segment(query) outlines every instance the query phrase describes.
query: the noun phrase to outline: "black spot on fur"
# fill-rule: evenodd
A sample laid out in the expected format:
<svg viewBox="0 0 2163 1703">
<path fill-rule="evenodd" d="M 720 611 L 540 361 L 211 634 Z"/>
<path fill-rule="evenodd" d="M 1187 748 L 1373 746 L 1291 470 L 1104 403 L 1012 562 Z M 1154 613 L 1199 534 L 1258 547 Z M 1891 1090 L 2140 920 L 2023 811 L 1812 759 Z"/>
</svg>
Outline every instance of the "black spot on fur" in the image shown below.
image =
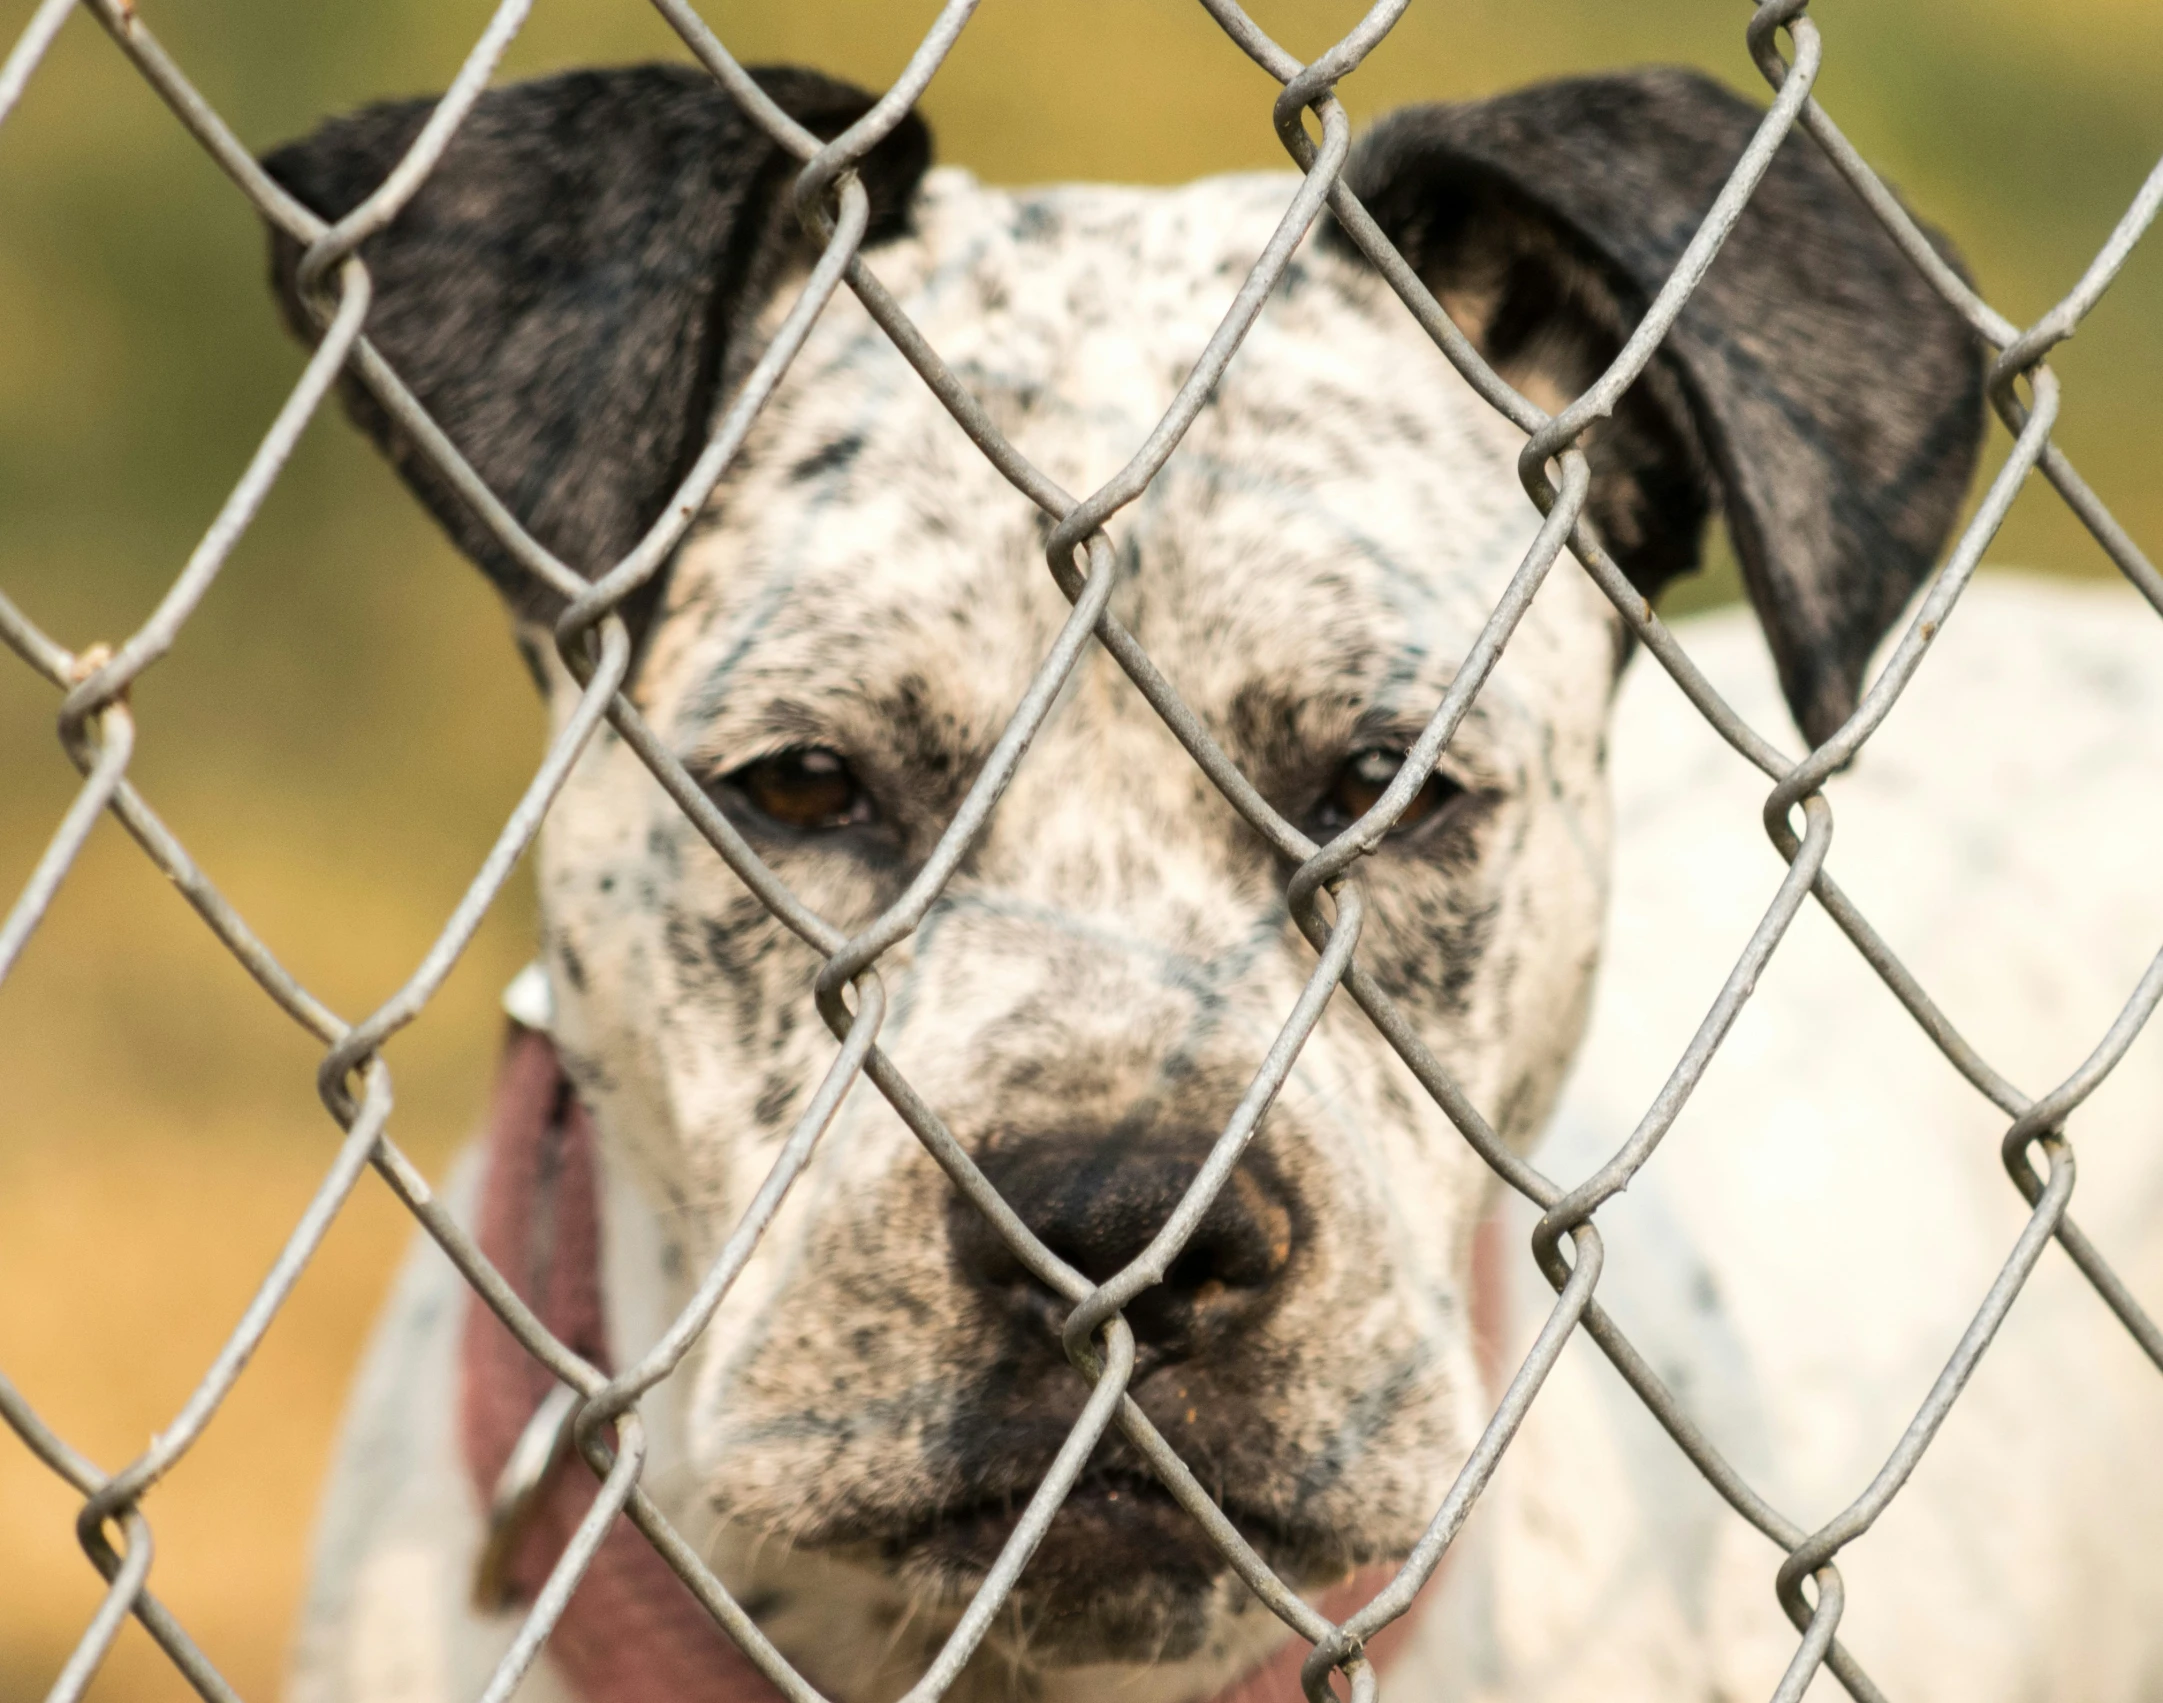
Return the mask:
<svg viewBox="0 0 2163 1703">
<path fill-rule="evenodd" d="M 1023 241 L 1049 241 L 1055 239 L 1064 227 L 1064 218 L 1049 202 L 1040 199 L 1023 201 L 1018 207 L 1015 222 L 1015 235 Z"/>
<path fill-rule="evenodd" d="M 786 1120 L 797 1096 L 799 1085 L 793 1076 L 778 1071 L 769 1075 L 754 1106 L 754 1117 L 760 1125 L 768 1129 L 776 1129 Z"/>
<path fill-rule="evenodd" d="M 807 484 L 846 472 L 855 462 L 866 445 L 862 434 L 852 433 L 834 440 L 813 453 L 800 459 L 789 468 L 788 479 L 793 484 Z"/>
</svg>

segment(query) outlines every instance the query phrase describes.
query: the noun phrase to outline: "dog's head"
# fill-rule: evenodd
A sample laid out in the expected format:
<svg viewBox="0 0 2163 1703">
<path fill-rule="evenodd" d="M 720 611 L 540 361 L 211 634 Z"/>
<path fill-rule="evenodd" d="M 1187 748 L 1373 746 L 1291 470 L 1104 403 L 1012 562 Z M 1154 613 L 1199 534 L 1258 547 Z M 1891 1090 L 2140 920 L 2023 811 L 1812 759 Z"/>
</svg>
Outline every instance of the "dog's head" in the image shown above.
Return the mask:
<svg viewBox="0 0 2163 1703">
<path fill-rule="evenodd" d="M 993 748 L 1069 609 L 1044 566 L 1046 528 L 846 292 L 823 318 L 639 620 L 635 700 L 728 817 L 809 906 L 850 930 L 902 894 Z M 886 1054 L 1039 1237 L 1092 1279 L 1125 1266 L 1158 1230 L 1247 1089 L 1315 962 L 1285 903 L 1287 865 L 1218 794 L 1107 654 L 1085 654 L 997 810 L 916 932 L 884 958 Z M 1523 438 L 1478 399 L 1339 234 L 1311 238 L 1163 475 L 1117 520 L 1114 612 L 1261 793 L 1319 841 L 1364 812 L 1434 708 L 1537 528 L 1513 467 Z M 890 1690 L 984 1575 L 1087 1395 L 1057 1341 L 1064 1309 L 958 1196 L 885 1098 L 859 1085 L 696 1354 L 683 1418 L 696 1480 L 675 1501 L 715 1512 L 714 1554 L 813 1677 L 857 1696 Z M 571 75 L 491 93 L 403 216 L 363 250 L 377 283 L 369 333 L 473 465 L 536 536 L 583 572 L 607 568 L 652 524 L 802 275 L 785 159 L 703 78 L 656 69 Z M 1369 1022 L 1341 995 L 1324 1015 L 1244 1160 L 1163 1282 L 1134 1302 L 1135 1399 L 1264 1556 L 1304 1587 L 1408 1550 L 1485 1418 L 1468 1291 L 1488 1172 Z M 1800 721 L 1821 737 L 1851 708 L 1864 660 L 1930 562 L 1966 485 L 1979 425 L 1978 361 L 1962 330 L 1808 142 L 1791 139 L 1657 360 L 1590 441 L 1593 524 L 1645 596 L 1694 567 L 1708 514 L 1722 508 Z M 540 878 L 559 1042 L 606 1135 L 646 1178 L 687 1286 L 749 1203 L 835 1049 L 811 997 L 819 960 L 733 877 L 624 743 L 603 729 L 548 822 Z M 1498 1129 L 1534 1135 L 1577 1038 L 1599 937 L 1607 841 L 1602 738 L 1626 629 L 1567 559 L 1549 578 L 1427 785 L 1356 874 L 1368 904 L 1361 960 Z M 872 268 L 1008 436 L 1071 491 L 1116 471 L 1165 410 L 1290 198 L 1286 178 L 1009 192 L 927 166 L 929 139 L 911 120 L 871 158 Z M 1396 115 L 1354 154 L 1349 181 L 1495 366 L 1535 396 L 1572 396 L 1608 362 L 1685 245 L 1755 122 L 1747 105 L 1690 75 L 1655 71 Z M 1004 1649 L 1050 1684 L 1090 1664 L 1158 1662 L 1166 1697 L 1208 1689 L 1266 1649 L 1275 1627 L 1121 1443 L 1107 1441 L 1022 1580 Z M 338 122 L 271 162 L 302 200 L 336 214 L 378 181 L 423 116 L 405 105 Z M 510 600 L 559 714 L 576 694 L 545 637 L 546 600 L 365 396 L 355 412 Z M 800 71 L 763 74 L 782 104 L 830 134 L 864 99 Z M 290 245 L 278 275 L 297 318 Z"/>
</svg>

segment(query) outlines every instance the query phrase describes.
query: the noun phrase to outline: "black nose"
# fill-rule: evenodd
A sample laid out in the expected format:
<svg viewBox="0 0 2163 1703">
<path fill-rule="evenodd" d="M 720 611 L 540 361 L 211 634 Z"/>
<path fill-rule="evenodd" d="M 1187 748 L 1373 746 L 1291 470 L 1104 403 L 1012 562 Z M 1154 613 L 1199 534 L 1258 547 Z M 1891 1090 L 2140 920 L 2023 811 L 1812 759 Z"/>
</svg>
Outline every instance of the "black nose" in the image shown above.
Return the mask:
<svg viewBox="0 0 2163 1703">
<path fill-rule="evenodd" d="M 985 1175 L 1022 1220 L 1055 1254 L 1095 1283 L 1108 1279 L 1140 1255 L 1168 1220 L 1207 1156 L 1209 1139 L 1142 1135 L 1007 1137 L 978 1157 Z M 1161 1282 L 1142 1293 L 1125 1310 L 1139 1342 L 1159 1359 L 1188 1358 L 1220 1342 L 1263 1311 L 1291 1260 L 1296 1222 L 1289 1197 L 1261 1156 L 1250 1154 L 1232 1174 Z M 1030 1328 L 1055 1335 L 1070 1305 L 1036 1280 L 977 1211 L 957 1196 L 950 1209 L 949 1230 L 961 1273 Z"/>
</svg>

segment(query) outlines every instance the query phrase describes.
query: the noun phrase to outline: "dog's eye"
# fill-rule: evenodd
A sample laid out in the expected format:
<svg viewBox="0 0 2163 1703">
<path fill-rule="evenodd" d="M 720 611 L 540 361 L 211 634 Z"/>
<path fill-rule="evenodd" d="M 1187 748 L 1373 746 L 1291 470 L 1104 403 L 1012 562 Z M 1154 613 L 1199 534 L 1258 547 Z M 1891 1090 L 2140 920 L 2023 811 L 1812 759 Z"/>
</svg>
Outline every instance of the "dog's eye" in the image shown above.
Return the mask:
<svg viewBox="0 0 2163 1703">
<path fill-rule="evenodd" d="M 1403 750 L 1371 746 L 1354 753 L 1343 764 L 1316 808 L 1316 826 L 1333 835 L 1365 815 L 1381 798 L 1395 778 L 1407 754 Z M 1402 834 L 1435 817 L 1463 792 L 1462 788 L 1439 772 L 1432 773 L 1398 816 L 1391 834 Z"/>
<path fill-rule="evenodd" d="M 872 821 L 875 815 L 869 796 L 843 757 L 828 748 L 803 748 L 784 752 L 752 762 L 726 776 L 725 784 L 739 793 L 760 814 L 783 827 L 806 832 L 831 830 Z"/>
</svg>

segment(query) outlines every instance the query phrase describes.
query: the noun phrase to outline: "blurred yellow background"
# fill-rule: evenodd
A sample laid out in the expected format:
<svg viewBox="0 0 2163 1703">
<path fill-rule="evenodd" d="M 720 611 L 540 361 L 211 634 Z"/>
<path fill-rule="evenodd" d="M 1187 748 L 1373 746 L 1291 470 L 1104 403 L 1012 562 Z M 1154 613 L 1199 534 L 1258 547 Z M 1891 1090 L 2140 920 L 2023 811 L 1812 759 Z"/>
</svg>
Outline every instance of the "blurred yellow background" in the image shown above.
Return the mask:
<svg viewBox="0 0 2163 1703">
<path fill-rule="evenodd" d="M 539 715 L 492 600 L 333 410 L 321 418 L 175 654 L 137 687 L 138 783 L 286 963 L 349 1016 L 373 1006 L 411 970 L 454 903 L 538 754 Z M 176 1410 L 237 1316 L 328 1158 L 334 1129 L 313 1096 L 314 1048 L 258 993 L 111 822 L 104 824 L 0 999 L 0 1368 L 68 1438 L 110 1468 L 131 1457 Z M 0 139 L 0 587 L 68 645 L 121 636 L 144 615 L 211 517 L 301 365 L 262 288 L 263 244 L 252 215 L 89 20 L 75 17 Z M 1824 101 L 1873 160 L 1960 243 L 1989 296 L 2014 317 L 2033 316 L 2074 279 L 2163 147 L 2163 8 L 2142 0 L 1823 0 Z M 246 1697 L 274 1692 L 342 1390 L 407 1225 L 369 1177 L 208 1437 L 151 1499 L 158 1589 Z M 1154 180 L 1283 163 L 1269 125 L 1271 87 L 1187 0 L 990 0 L 925 102 L 944 156 L 1004 182 L 1082 176 Z M 248 144 L 263 148 L 364 99 L 440 89 L 485 18 L 485 0 L 375 0 L 370 4 L 144 0 L 144 16 Z M 1653 60 L 1692 62 L 1758 92 L 1733 0 L 1424 0 L 1344 93 L 1359 118 L 1408 100 L 1476 94 L 1550 74 Z M 2147 252 L 2056 362 L 2068 385 L 2061 440 L 2139 538 L 2163 545 L 2163 487 L 2150 466 L 2163 369 L 2163 260 Z M 0 1433 L 0 1703 L 41 1697 L 97 1600 L 97 1580 L 72 1539 L 73 1498 Z M 503 902 L 424 1019 L 392 1045 L 400 1141 L 439 1170 L 479 1111 L 492 1061 L 496 992 L 525 956 L 531 904 L 522 887 Z M 803 60 L 877 86 L 897 71 L 934 8 L 925 0 L 712 0 L 707 14 L 743 58 Z M 52 737 L 53 693 L 9 656 L 0 656 L 0 906 L 26 877 L 76 781 Z M 506 71 L 683 54 L 637 0 L 543 1 Z M 2102 558 L 2046 491 L 2030 489 L 1993 557 L 2070 573 L 2103 572 Z M 132 1625 L 93 1690 L 102 1703 L 182 1697 L 186 1689 Z M 1358 15 L 1340 0 L 1258 8 L 1288 44 L 1314 51 Z M 0 33 L 13 40 L 30 0 L 0 0 Z"/>
</svg>

